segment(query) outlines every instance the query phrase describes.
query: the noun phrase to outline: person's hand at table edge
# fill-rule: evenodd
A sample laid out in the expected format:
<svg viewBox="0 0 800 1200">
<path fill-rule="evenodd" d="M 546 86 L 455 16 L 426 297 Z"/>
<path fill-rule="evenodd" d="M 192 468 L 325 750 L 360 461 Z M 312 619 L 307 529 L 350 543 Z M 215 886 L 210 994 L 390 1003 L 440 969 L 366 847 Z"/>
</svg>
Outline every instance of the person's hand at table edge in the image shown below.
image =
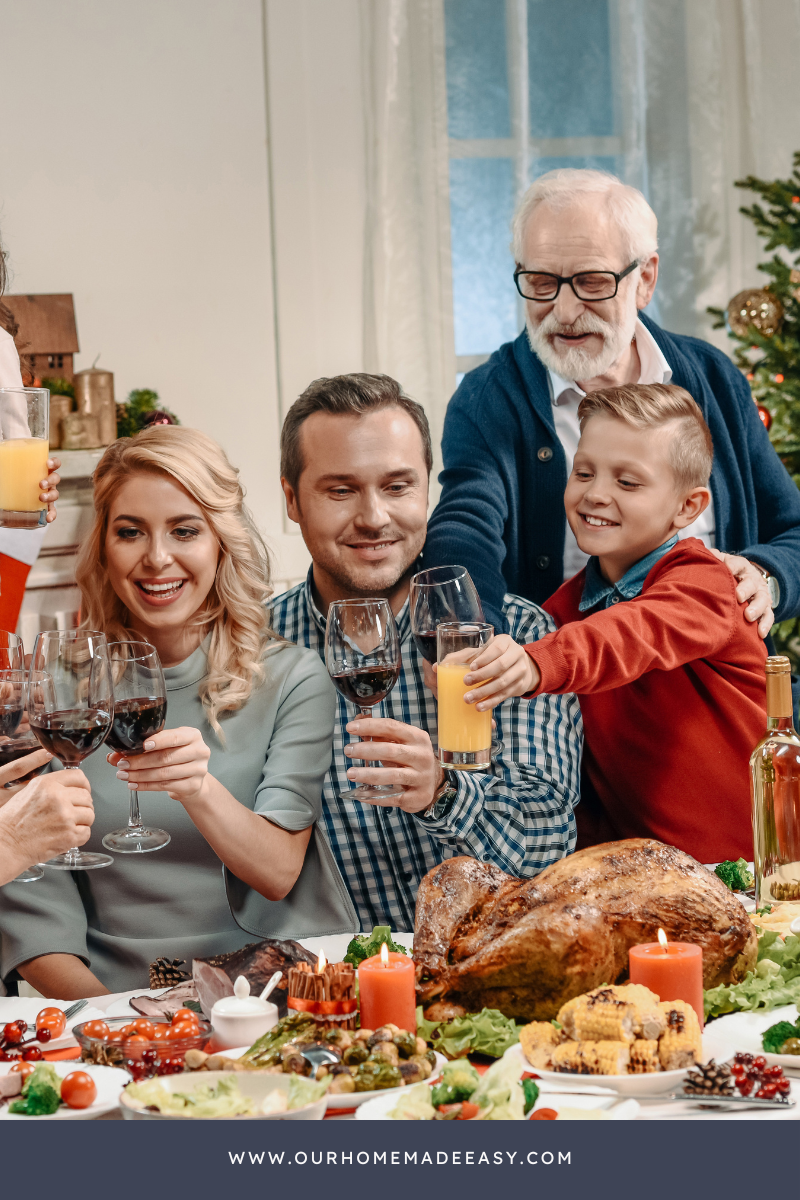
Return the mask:
<svg viewBox="0 0 800 1200">
<path fill-rule="evenodd" d="M 344 747 L 344 753 L 349 757 L 385 764 L 366 767 L 350 767 L 347 772 L 348 781 L 359 784 L 401 786 L 405 791 L 401 798 L 394 797 L 385 801 L 375 799 L 374 804 L 396 807 L 410 813 L 418 813 L 430 807 L 444 780 L 444 773 L 434 753 L 430 738 L 426 731 L 389 718 L 360 717 L 350 722 L 346 727 L 348 733 L 372 740 L 352 742 Z"/>
<path fill-rule="evenodd" d="M 464 677 L 464 686 L 481 685 L 464 694 L 464 701 L 469 704 L 475 704 L 478 711 L 488 711 L 511 697 L 520 697 L 532 692 L 538 687 L 541 678 L 537 666 L 521 645 L 505 634 L 495 636 L 481 652 L 472 660 L 469 671 Z"/>
<path fill-rule="evenodd" d="M 47 523 L 52 523 L 56 518 L 57 514 L 55 503 L 59 498 L 58 486 L 61 480 L 58 471 L 61 465 L 61 461 L 57 456 L 47 459 L 48 477 L 40 481 L 41 490 L 39 497 L 40 501 L 47 504 L 47 510 L 46 519 Z"/>
<path fill-rule="evenodd" d="M 725 553 L 715 548 L 711 552 L 728 568 L 737 581 L 736 598 L 739 604 L 749 603 L 744 612 L 745 619 L 751 623 L 758 622 L 758 633 L 765 639 L 774 623 L 774 617 L 768 584 L 763 575 L 751 561 L 741 556 Z"/>
</svg>

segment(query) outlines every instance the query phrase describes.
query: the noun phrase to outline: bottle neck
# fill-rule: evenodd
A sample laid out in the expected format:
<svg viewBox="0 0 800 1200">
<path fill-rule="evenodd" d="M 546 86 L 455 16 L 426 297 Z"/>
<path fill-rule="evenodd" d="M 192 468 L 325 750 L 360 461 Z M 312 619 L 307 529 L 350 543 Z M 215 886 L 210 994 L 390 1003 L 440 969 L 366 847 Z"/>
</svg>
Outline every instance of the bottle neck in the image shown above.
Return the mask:
<svg viewBox="0 0 800 1200">
<path fill-rule="evenodd" d="M 767 722 L 767 728 L 768 732 L 774 732 L 781 731 L 789 733 L 794 731 L 792 715 L 783 717 L 768 717 Z"/>
</svg>

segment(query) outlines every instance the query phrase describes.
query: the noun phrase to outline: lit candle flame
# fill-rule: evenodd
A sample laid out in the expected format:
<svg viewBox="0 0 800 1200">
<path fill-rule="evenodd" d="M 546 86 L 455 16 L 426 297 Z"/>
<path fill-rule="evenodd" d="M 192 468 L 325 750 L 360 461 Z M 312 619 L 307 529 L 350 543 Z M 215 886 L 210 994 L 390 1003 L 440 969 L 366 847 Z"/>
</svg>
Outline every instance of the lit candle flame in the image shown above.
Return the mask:
<svg viewBox="0 0 800 1200">
<path fill-rule="evenodd" d="M 327 960 L 325 954 L 321 950 L 319 957 L 317 966 L 316 973 L 321 974 L 324 972 L 327 964 Z"/>
<path fill-rule="evenodd" d="M 667 936 L 663 928 L 659 928 L 657 934 L 657 939 L 662 949 L 666 954 L 668 946 L 668 941 Z"/>
<path fill-rule="evenodd" d="M 385 968 L 388 968 L 389 956 L 388 947 L 386 942 L 382 943 L 380 954 L 382 966 Z"/>
</svg>

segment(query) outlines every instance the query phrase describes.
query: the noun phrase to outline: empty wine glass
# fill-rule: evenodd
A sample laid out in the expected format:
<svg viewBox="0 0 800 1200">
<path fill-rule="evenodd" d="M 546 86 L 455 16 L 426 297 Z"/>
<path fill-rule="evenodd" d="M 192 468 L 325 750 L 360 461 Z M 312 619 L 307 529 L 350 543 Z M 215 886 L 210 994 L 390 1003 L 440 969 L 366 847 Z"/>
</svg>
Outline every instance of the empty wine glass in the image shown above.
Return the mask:
<svg viewBox="0 0 800 1200">
<path fill-rule="evenodd" d="M 150 643 L 139 641 L 111 642 L 108 647 L 114 690 L 114 719 L 105 743 L 128 758 L 143 754 L 145 741 L 163 729 L 167 710 L 166 687 L 158 653 Z M 127 827 L 108 834 L 102 839 L 102 846 L 117 853 L 145 853 L 165 847 L 171 840 L 170 834 L 163 829 L 145 827 L 141 822 L 137 789 L 129 789 L 130 814 Z"/>
<path fill-rule="evenodd" d="M 17 634 L 6 631 L 0 629 L 0 670 L 25 670 L 23 643 L 21 639 Z"/>
<path fill-rule="evenodd" d="M 16 733 L 21 723 L 26 701 L 26 673 L 20 669 L 13 670 L 0 670 L 0 739 L 11 739 Z"/>
<path fill-rule="evenodd" d="M 105 635 L 93 630 L 42 631 L 37 637 L 31 662 L 28 691 L 28 709 L 31 729 L 41 745 L 61 761 L 65 769 L 74 769 L 104 742 L 112 724 L 114 701 L 111 672 Z M 112 856 L 73 848 L 43 864 L 60 870 L 82 870 L 104 867 L 113 864 Z"/>
<path fill-rule="evenodd" d="M 483 623 L 484 617 L 481 602 L 474 584 L 466 568 L 456 565 L 426 569 L 414 575 L 410 583 L 409 608 L 412 634 L 419 651 L 430 664 L 437 661 L 437 625 L 448 622 Z"/>
<path fill-rule="evenodd" d="M 393 688 L 399 676 L 401 657 L 398 633 L 391 607 L 386 599 L 369 599 L 336 601 L 330 605 L 326 624 L 325 655 L 326 666 L 333 683 L 344 698 L 357 706 L 359 717 L 369 717 L 373 706 L 380 704 Z M 344 798 L 382 802 L 403 796 L 403 788 L 389 785 L 360 785 L 342 794 Z"/>
</svg>

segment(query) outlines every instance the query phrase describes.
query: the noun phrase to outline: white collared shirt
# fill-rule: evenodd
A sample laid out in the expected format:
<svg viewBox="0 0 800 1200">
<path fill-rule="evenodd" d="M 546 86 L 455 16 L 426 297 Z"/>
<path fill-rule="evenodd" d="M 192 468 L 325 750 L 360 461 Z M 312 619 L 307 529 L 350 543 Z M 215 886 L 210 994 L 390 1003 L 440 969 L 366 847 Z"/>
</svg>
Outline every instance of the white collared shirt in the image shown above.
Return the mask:
<svg viewBox="0 0 800 1200">
<path fill-rule="evenodd" d="M 578 406 L 585 393 L 576 382 L 563 379 L 552 371 L 548 371 L 551 390 L 555 429 L 565 454 L 568 478 L 571 473 L 574 457 L 580 437 L 578 418 Z M 672 377 L 672 370 L 654 338 L 641 320 L 637 320 L 635 331 L 636 345 L 641 367 L 639 384 L 669 383 Z M 715 521 L 712 499 L 707 508 L 693 524 L 678 533 L 678 538 L 697 537 L 709 548 L 714 547 Z M 564 561 L 564 580 L 569 579 L 584 567 L 589 557 L 579 547 L 572 531 L 567 523 L 565 538 Z"/>
</svg>

